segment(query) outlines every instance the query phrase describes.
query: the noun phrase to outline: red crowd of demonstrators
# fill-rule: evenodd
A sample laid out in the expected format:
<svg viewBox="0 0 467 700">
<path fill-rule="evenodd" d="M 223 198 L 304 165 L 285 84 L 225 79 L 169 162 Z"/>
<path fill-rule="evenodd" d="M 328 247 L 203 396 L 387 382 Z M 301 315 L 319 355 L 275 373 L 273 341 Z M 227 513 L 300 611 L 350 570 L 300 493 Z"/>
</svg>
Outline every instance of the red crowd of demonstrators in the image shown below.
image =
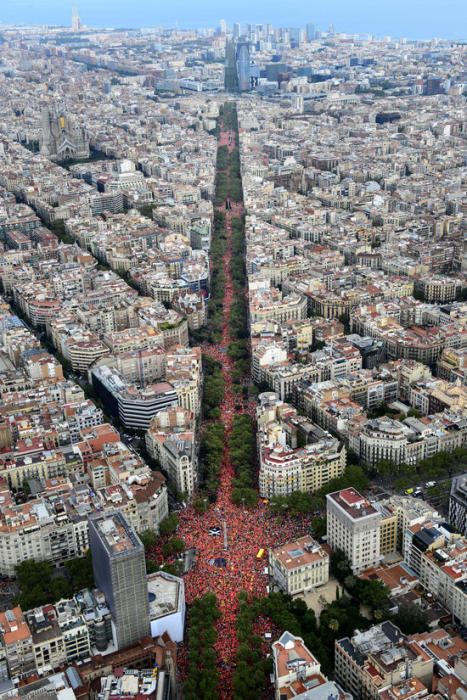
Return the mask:
<svg viewBox="0 0 467 700">
<path fill-rule="evenodd" d="M 212 344 L 202 348 L 204 352 L 221 363 L 225 386 L 220 419 L 225 427 L 225 444 L 217 500 L 204 514 L 198 514 L 191 505 L 181 513 L 177 535 L 184 540 L 187 548 L 195 548 L 197 553 L 194 566 L 184 577 L 187 605 L 209 591 L 216 594 L 221 615 L 217 623 L 217 637 L 216 650 L 220 675 L 220 698 L 232 698 L 232 677 L 238 643 L 236 632 L 236 618 L 238 606 L 237 594 L 243 590 L 253 597 L 262 597 L 267 594 L 268 576 L 265 572 L 268 557 L 267 550 L 303 534 L 306 523 L 281 516 L 272 516 L 266 503 L 259 499 L 256 507 L 246 508 L 233 504 L 231 500 L 232 483 L 235 473 L 228 446 L 228 439 L 234 416 L 246 412 L 254 413 L 254 406 L 245 402 L 234 392 L 231 375 L 234 363 L 226 351 L 231 341 L 229 326 L 230 311 L 234 295 L 230 266 L 231 258 L 232 218 L 243 216 L 243 207 L 240 203 L 229 202 L 230 208 L 224 207 L 226 230 L 226 248 L 223 260 L 225 275 L 224 318 L 221 345 Z M 220 145 L 227 145 L 231 151 L 235 144 L 234 132 L 222 132 L 219 141 Z M 257 622 L 257 632 L 263 635 L 271 627 L 267 620 L 262 619 Z M 179 665 L 182 671 L 186 664 L 187 648 L 181 645 L 179 655 Z M 227 534 L 227 548 L 223 547 L 225 529 Z M 219 534 L 213 535 L 208 531 L 217 529 Z M 258 558 L 261 549 L 265 553 Z"/>
</svg>

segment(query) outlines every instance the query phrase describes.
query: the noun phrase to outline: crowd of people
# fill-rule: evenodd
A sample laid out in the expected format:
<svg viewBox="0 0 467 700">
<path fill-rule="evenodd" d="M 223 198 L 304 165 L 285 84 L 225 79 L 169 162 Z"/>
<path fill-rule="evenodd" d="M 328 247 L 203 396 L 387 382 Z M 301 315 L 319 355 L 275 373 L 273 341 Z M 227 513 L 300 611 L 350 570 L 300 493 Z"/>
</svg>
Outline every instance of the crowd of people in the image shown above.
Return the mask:
<svg viewBox="0 0 467 700">
<path fill-rule="evenodd" d="M 236 618 L 238 607 L 237 594 L 244 589 L 251 597 L 263 597 L 268 593 L 267 550 L 303 534 L 306 523 L 281 516 L 272 516 L 266 503 L 259 498 L 256 507 L 246 509 L 231 502 L 232 485 L 235 469 L 229 454 L 228 440 L 234 416 L 244 412 L 254 412 L 254 406 L 234 392 L 232 379 L 233 361 L 226 351 L 232 340 L 229 329 L 230 312 L 234 294 L 230 267 L 232 252 L 232 219 L 243 215 L 242 203 L 229 202 L 225 208 L 226 246 L 223 262 L 225 273 L 224 318 L 221 343 L 207 346 L 202 351 L 221 363 L 225 385 L 220 419 L 225 427 L 225 442 L 217 500 L 204 514 L 198 514 L 193 507 L 188 507 L 180 516 L 178 534 L 184 541 L 187 549 L 193 547 L 197 552 L 195 565 L 185 577 L 185 592 L 188 605 L 206 592 L 214 592 L 217 598 L 221 616 L 217 623 L 217 635 L 216 650 L 221 681 L 219 690 L 221 698 L 232 698 L 232 676 L 238 644 L 236 633 Z M 236 143 L 233 132 L 221 132 L 219 143 L 232 149 Z M 186 648 L 182 647 L 179 656 L 179 666 L 183 668 L 186 657 Z M 226 560 L 226 567 L 216 566 L 212 561 L 221 558 Z M 262 620 L 260 633 L 266 631 L 269 626 L 267 620 Z M 214 527 L 220 530 L 220 535 L 209 534 Z"/>
</svg>

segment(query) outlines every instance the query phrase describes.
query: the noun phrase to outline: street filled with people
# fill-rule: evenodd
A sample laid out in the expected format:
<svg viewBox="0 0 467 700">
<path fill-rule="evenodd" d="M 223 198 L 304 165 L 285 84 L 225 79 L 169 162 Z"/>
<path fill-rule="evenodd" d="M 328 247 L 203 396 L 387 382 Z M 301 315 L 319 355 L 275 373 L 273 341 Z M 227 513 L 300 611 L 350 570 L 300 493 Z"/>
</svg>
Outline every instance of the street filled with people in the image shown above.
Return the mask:
<svg viewBox="0 0 467 700">
<path fill-rule="evenodd" d="M 221 364 L 224 381 L 224 395 L 220 407 L 220 420 L 225 428 L 225 441 L 217 499 L 201 514 L 191 505 L 180 514 L 180 523 L 177 534 L 184 540 L 186 548 L 196 548 L 195 564 L 184 578 L 187 605 L 209 591 L 216 595 L 221 615 L 216 624 L 217 630 L 216 648 L 220 678 L 219 698 L 232 698 L 232 676 L 238 643 L 235 626 L 239 591 L 246 591 L 249 597 L 264 597 L 268 591 L 268 549 L 303 534 L 306 524 L 305 520 L 273 515 L 264 501 L 258 498 L 257 506 L 246 508 L 231 502 L 232 482 L 235 476 L 235 467 L 230 456 L 229 441 L 234 416 L 255 410 L 251 403 L 240 398 L 233 388 L 232 373 L 234 362 L 225 351 L 233 340 L 229 328 L 230 311 L 234 296 L 231 271 L 232 247 L 232 219 L 243 216 L 243 204 L 227 199 L 223 207 L 226 231 L 226 244 L 223 262 L 225 277 L 224 311 L 221 343 L 206 345 L 202 351 Z M 226 146 L 231 150 L 235 147 L 235 132 L 221 131 L 218 144 Z M 187 650 L 181 647 L 179 665 L 183 668 Z M 261 628 L 268 629 L 267 621 L 262 621 Z"/>
</svg>

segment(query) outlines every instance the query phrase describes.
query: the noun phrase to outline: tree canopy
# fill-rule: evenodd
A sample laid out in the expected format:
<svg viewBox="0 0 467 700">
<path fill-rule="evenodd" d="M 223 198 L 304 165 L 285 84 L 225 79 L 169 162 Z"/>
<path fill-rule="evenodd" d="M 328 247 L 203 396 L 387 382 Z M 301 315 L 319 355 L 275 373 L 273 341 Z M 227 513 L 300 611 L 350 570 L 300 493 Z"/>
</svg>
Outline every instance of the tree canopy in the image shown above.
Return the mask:
<svg viewBox="0 0 467 700">
<path fill-rule="evenodd" d="M 25 610 L 57 602 L 63 598 L 70 598 L 82 588 L 94 587 L 94 582 L 91 553 L 89 549 L 85 557 L 73 559 L 66 562 L 60 570 L 56 569 L 48 562 L 30 560 L 24 561 L 15 568 L 20 591 L 16 602 Z"/>
</svg>

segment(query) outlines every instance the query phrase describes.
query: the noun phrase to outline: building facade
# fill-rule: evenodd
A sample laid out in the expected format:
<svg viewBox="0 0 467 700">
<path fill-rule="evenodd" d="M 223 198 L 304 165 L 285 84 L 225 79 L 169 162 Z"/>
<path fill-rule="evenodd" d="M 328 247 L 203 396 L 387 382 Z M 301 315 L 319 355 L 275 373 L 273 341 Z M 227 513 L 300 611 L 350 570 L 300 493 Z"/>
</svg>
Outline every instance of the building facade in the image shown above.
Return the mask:
<svg viewBox="0 0 467 700">
<path fill-rule="evenodd" d="M 286 594 L 291 595 L 306 593 L 327 583 L 329 579 L 329 555 L 318 543 L 307 535 L 293 542 L 288 543 L 274 549 L 269 550 L 269 558 L 270 576 L 277 587 Z"/>
<path fill-rule="evenodd" d="M 149 609 L 144 546 L 134 530 L 120 513 L 116 512 L 91 518 L 89 522 L 91 548 L 95 581 L 98 588 L 104 592 L 112 614 L 115 642 L 118 649 L 132 645 L 150 634 Z"/>
<path fill-rule="evenodd" d="M 449 521 L 456 531 L 462 533 L 463 535 L 467 535 L 467 474 L 464 473 L 455 477 L 452 479 L 449 504 Z"/>
<path fill-rule="evenodd" d="M 332 549 L 342 550 L 348 557 L 352 570 L 356 574 L 367 568 L 377 565 L 381 561 L 380 548 L 380 527 L 381 513 L 359 493 L 354 488 L 348 488 L 327 495 L 327 533 L 328 543 Z"/>
</svg>

